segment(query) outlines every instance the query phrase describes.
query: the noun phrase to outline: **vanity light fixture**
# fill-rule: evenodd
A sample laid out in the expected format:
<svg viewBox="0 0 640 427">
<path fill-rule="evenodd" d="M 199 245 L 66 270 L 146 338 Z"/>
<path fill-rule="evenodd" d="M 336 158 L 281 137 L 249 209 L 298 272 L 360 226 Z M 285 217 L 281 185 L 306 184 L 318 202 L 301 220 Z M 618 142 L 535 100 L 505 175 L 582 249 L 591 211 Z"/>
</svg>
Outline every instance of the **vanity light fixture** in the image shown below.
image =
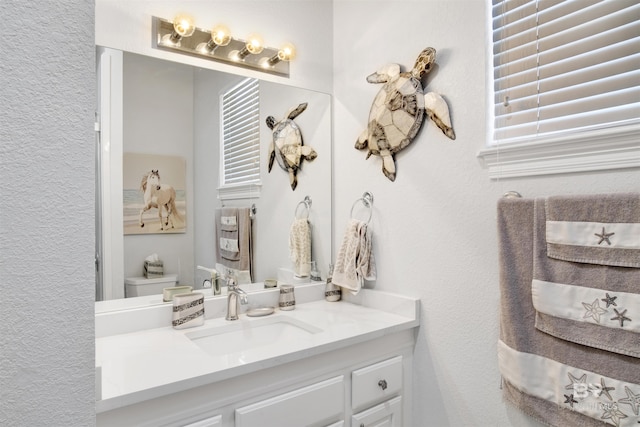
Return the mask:
<svg viewBox="0 0 640 427">
<path fill-rule="evenodd" d="M 219 25 L 210 30 L 201 29 L 193 25 L 193 21 L 181 14 L 172 21 L 157 17 L 152 17 L 153 30 L 153 47 L 159 49 L 190 55 L 231 65 L 254 69 L 258 71 L 289 77 L 289 61 L 296 55 L 292 45 L 286 45 L 279 49 L 266 47 L 261 37 L 255 34 L 244 40 L 234 38 L 227 27 Z"/>
</svg>

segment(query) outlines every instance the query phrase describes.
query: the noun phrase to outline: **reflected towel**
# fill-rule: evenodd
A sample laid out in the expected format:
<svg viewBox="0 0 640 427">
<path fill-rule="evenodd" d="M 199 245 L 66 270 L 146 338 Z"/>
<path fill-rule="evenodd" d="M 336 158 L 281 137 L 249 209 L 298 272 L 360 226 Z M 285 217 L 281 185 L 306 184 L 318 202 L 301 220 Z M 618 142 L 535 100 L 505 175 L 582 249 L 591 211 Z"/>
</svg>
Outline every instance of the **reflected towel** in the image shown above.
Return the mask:
<svg viewBox="0 0 640 427">
<path fill-rule="evenodd" d="M 532 298 L 536 313 L 536 328 L 553 336 L 577 343 L 640 358 L 640 269 L 605 265 L 617 262 L 606 253 L 606 248 L 575 246 L 568 245 L 560 250 L 564 256 L 580 255 L 580 262 L 572 262 L 552 258 L 549 254 L 549 236 L 555 241 L 561 241 L 548 229 L 549 219 L 547 215 L 550 206 L 564 205 L 564 209 L 553 208 L 557 218 L 561 217 L 566 221 L 584 221 L 589 218 L 599 223 L 628 222 L 640 215 L 640 202 L 635 210 L 622 208 L 630 205 L 624 196 L 573 196 L 569 198 L 535 199 L 534 226 L 534 268 L 532 284 Z M 599 241 L 593 234 L 593 227 L 585 227 L 582 234 L 589 240 Z M 593 259 L 597 264 L 586 263 L 585 254 Z M 630 250 L 618 249 L 616 253 L 621 257 L 621 251 L 631 254 Z M 594 248 L 597 252 L 587 252 Z"/>
<path fill-rule="evenodd" d="M 295 218 L 290 229 L 289 244 L 290 258 L 294 265 L 294 272 L 297 277 L 306 277 L 310 275 L 311 257 L 311 230 L 309 222 L 306 218 L 300 219 Z"/>
<path fill-rule="evenodd" d="M 215 243 L 216 251 L 216 264 L 227 268 L 233 271 L 237 271 L 248 272 L 252 278 L 252 224 L 249 208 L 218 208 L 215 215 L 216 229 Z M 223 218 L 236 217 L 237 230 L 233 231 L 224 230 L 230 221 L 226 218 L 223 225 Z"/>
<path fill-rule="evenodd" d="M 350 290 L 353 294 L 357 294 L 364 284 L 364 280 L 375 280 L 376 276 L 376 269 L 375 260 L 372 249 L 372 234 L 370 229 L 366 223 L 355 219 L 351 219 L 345 231 L 340 249 L 337 255 L 332 278 L 332 282 L 337 285 Z"/>
<path fill-rule="evenodd" d="M 535 310 L 532 303 L 531 286 L 533 275 L 534 201 L 525 199 L 501 199 L 498 204 L 499 260 L 500 286 L 500 348 L 499 367 L 504 380 L 503 387 L 503 398 L 525 413 L 551 426 L 602 426 L 604 422 L 618 420 L 623 425 L 637 418 L 628 393 L 640 394 L 640 371 L 636 358 L 581 345 L 554 337 L 535 328 Z M 614 379 L 625 386 L 610 385 L 609 379 Z M 525 363 L 524 368 L 512 369 L 518 363 Z"/>
</svg>

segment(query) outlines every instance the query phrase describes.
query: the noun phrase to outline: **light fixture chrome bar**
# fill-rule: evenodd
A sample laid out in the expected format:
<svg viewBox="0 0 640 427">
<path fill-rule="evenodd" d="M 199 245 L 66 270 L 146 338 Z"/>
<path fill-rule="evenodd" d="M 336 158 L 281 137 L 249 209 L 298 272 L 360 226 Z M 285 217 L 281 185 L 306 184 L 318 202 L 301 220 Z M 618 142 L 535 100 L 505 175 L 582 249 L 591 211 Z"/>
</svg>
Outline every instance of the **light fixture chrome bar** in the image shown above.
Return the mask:
<svg viewBox="0 0 640 427">
<path fill-rule="evenodd" d="M 229 44 L 225 46 L 218 46 L 211 50 L 207 48 L 211 39 L 211 31 L 196 27 L 192 36 L 180 38 L 180 43 L 172 43 L 169 38 L 174 32 L 173 22 L 154 16 L 152 20 L 152 35 L 154 48 L 195 56 L 201 58 L 225 63 L 231 65 L 252 69 L 266 73 L 289 77 L 289 61 L 281 61 L 273 63 L 268 59 L 277 56 L 279 49 L 267 47 L 259 54 L 249 54 L 241 58 L 236 54 L 246 49 L 246 41 L 240 39 L 232 38 Z"/>
</svg>

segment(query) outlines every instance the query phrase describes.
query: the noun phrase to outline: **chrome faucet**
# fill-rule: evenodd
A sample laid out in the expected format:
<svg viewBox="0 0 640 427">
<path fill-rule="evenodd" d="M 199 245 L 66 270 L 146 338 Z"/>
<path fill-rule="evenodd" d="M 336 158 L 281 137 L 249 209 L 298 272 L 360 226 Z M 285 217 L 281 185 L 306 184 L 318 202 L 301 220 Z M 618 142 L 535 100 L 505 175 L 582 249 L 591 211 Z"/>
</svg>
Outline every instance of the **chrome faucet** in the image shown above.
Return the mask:
<svg viewBox="0 0 640 427">
<path fill-rule="evenodd" d="M 227 314 L 225 319 L 230 321 L 238 319 L 238 315 L 240 310 L 240 304 L 248 304 L 248 296 L 245 291 L 241 290 L 234 277 L 229 277 L 227 283 L 228 294 L 227 303 Z"/>
</svg>

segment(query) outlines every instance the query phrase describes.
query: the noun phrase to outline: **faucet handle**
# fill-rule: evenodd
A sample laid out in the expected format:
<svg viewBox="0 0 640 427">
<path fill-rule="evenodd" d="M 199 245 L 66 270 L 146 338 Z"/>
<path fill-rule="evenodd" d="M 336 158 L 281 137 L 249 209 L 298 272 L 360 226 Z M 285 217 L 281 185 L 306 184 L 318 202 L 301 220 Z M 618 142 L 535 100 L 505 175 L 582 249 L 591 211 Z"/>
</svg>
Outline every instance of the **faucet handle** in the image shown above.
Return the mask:
<svg viewBox="0 0 640 427">
<path fill-rule="evenodd" d="M 228 290 L 230 290 L 237 289 L 238 285 L 235 276 L 231 275 L 228 275 L 227 278 L 227 282 Z"/>
</svg>

